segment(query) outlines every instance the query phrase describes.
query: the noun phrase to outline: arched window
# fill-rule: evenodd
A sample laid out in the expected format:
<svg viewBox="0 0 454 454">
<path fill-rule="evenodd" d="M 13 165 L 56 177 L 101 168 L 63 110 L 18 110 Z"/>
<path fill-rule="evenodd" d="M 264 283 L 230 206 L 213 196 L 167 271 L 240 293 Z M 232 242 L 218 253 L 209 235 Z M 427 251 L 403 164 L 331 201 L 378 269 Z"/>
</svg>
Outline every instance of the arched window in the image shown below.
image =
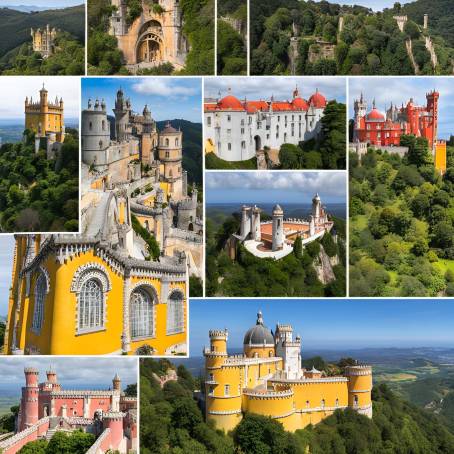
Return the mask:
<svg viewBox="0 0 454 454">
<path fill-rule="evenodd" d="M 165 146 L 169 146 L 169 140 L 167 137 L 165 140 Z"/>
<path fill-rule="evenodd" d="M 102 120 L 102 129 L 104 132 L 105 128 L 105 120 Z"/>
<path fill-rule="evenodd" d="M 37 279 L 35 287 L 34 311 L 32 324 L 32 328 L 37 331 L 41 330 L 43 322 L 44 314 L 44 309 L 45 297 L 47 293 L 47 284 L 46 279 L 43 273 L 40 273 Z"/>
<path fill-rule="evenodd" d="M 339 400 L 340 399 L 336 398 L 335 405 L 335 407 L 339 407 Z"/>
<path fill-rule="evenodd" d="M 130 319 L 131 327 L 131 338 L 146 337 L 151 337 L 154 333 L 153 301 L 149 293 L 141 287 L 132 292 L 131 297 L 131 321 Z"/>
<path fill-rule="evenodd" d="M 91 132 L 92 128 L 92 123 L 90 120 L 89 125 L 89 129 Z"/>
<path fill-rule="evenodd" d="M 354 407 L 357 407 L 359 403 L 358 395 L 355 395 L 354 398 Z"/>
<path fill-rule="evenodd" d="M 323 398 L 321 401 L 321 408 L 325 408 L 325 401 Z"/>
<path fill-rule="evenodd" d="M 174 291 L 170 296 L 167 305 L 167 334 L 172 334 L 184 332 L 184 298 L 183 294 L 179 291 Z"/>
<path fill-rule="evenodd" d="M 79 296 L 79 308 L 78 327 L 79 331 L 88 331 L 103 328 L 104 324 L 104 297 L 101 284 L 97 279 L 91 278 L 84 282 L 81 288 Z"/>
<path fill-rule="evenodd" d="M 178 138 L 175 138 L 175 146 L 178 147 L 179 146 L 179 142 Z"/>
</svg>

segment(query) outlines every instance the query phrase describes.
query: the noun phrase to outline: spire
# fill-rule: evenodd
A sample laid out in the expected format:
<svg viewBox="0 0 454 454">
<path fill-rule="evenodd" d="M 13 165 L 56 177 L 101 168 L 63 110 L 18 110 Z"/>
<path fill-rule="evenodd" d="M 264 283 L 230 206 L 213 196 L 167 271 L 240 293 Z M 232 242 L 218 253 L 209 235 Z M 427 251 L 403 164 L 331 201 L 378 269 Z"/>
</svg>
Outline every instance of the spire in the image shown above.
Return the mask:
<svg viewBox="0 0 454 454">
<path fill-rule="evenodd" d="M 377 108 L 376 107 L 376 101 L 374 97 L 373 102 L 373 109 Z"/>
<path fill-rule="evenodd" d="M 262 325 L 263 327 L 264 321 L 263 323 L 263 318 L 261 310 L 259 310 L 257 314 L 257 318 L 256 325 Z"/>
</svg>

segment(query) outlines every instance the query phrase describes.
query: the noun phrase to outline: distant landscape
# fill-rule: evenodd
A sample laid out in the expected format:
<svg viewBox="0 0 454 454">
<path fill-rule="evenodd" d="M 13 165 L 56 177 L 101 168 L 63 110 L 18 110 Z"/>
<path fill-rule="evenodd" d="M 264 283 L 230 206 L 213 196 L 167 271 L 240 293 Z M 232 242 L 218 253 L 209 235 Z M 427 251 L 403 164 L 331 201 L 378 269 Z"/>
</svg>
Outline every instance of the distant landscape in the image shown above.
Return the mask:
<svg viewBox="0 0 454 454">
<path fill-rule="evenodd" d="M 18 120 L 0 120 L 0 144 L 21 142 L 22 138 L 24 129 L 23 119 L 22 121 Z M 66 127 L 77 129 L 79 129 L 79 119 L 66 119 L 65 122 Z"/>
<path fill-rule="evenodd" d="M 10 408 L 15 405 L 18 405 L 20 399 L 19 395 L 10 394 L 6 394 L 0 389 L 1 393 L 0 398 L 0 416 L 11 413 L 10 412 Z"/>
</svg>

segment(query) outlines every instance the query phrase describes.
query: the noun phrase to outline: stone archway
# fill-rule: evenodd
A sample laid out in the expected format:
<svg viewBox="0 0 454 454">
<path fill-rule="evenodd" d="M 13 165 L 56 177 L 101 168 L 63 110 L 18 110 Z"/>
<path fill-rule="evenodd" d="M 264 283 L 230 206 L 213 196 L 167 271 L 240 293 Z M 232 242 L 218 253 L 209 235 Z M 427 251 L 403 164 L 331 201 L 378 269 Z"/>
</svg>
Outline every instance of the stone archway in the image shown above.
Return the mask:
<svg viewBox="0 0 454 454">
<path fill-rule="evenodd" d="M 157 20 L 152 20 L 147 22 L 141 27 L 136 46 L 136 59 L 137 63 L 154 63 L 163 61 L 163 33 L 161 24 Z"/>
</svg>

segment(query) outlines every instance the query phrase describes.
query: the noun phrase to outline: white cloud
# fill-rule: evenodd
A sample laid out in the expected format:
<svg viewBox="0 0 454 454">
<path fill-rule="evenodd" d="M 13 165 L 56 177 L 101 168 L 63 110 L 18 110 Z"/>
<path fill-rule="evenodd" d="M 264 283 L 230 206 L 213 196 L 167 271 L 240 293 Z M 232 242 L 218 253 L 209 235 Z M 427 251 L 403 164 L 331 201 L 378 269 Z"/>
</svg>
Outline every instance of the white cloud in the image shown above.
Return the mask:
<svg viewBox="0 0 454 454">
<path fill-rule="evenodd" d="M 153 95 L 162 96 L 170 98 L 193 96 L 199 94 L 199 90 L 195 85 L 189 86 L 185 85 L 182 79 L 178 80 L 174 80 L 162 78 L 151 78 L 140 78 L 137 82 L 132 85 L 133 90 L 138 93 L 146 95 Z"/>
<path fill-rule="evenodd" d="M 207 173 L 206 178 L 207 189 L 222 189 L 226 190 L 231 189 L 258 190 L 283 190 L 307 192 L 322 192 L 326 195 L 337 195 L 345 193 L 346 179 L 343 171 L 336 172 L 268 172 L 217 172 Z"/>
<path fill-rule="evenodd" d="M 48 92 L 48 99 L 54 101 L 56 96 L 64 98 L 64 113 L 66 118 L 79 118 L 80 104 L 80 78 L 68 76 L 60 77 L 38 76 L 6 76 L 1 78 L 2 98 L 0 105 L 0 120 L 20 119 L 24 117 L 24 102 L 26 97 L 33 97 L 34 102 L 39 100 L 39 90 L 43 87 L 43 82 Z"/>
</svg>

